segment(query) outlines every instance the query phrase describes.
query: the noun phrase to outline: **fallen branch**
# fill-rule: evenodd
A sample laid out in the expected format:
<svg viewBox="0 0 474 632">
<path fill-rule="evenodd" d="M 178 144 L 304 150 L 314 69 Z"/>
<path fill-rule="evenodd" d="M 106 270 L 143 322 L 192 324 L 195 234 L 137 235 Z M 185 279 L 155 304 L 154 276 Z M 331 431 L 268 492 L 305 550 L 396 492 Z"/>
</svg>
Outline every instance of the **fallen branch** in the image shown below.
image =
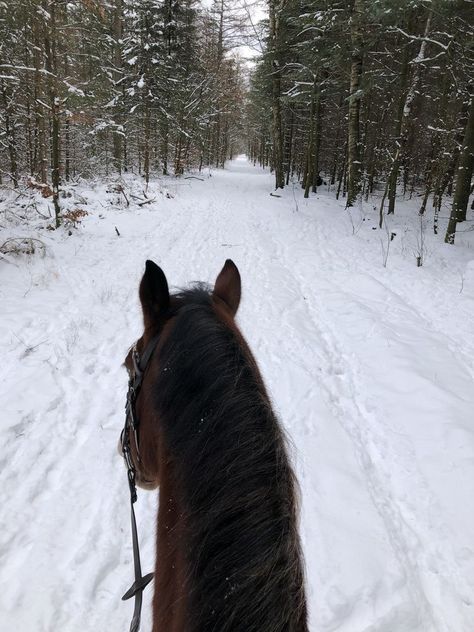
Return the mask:
<svg viewBox="0 0 474 632">
<path fill-rule="evenodd" d="M 46 220 L 52 219 L 51 218 L 51 213 L 49 212 L 49 216 L 46 215 L 40 212 L 36 205 L 34 205 L 35 210 L 38 214 L 41 217 Z M 49 210 L 49 206 L 48 209 Z"/>
<path fill-rule="evenodd" d="M 126 201 L 127 207 L 129 206 L 129 201 L 127 196 L 121 183 L 113 183 L 107 187 L 106 192 L 109 193 L 114 193 L 123 194 L 124 197 Z"/>
<path fill-rule="evenodd" d="M 136 195 L 130 194 L 130 197 L 134 199 L 135 200 L 140 200 L 138 203 L 139 206 L 143 206 L 143 205 L 151 203 L 156 200 L 156 198 L 150 199 L 146 198 L 146 194 L 145 197 L 146 199 L 144 200 Z"/>
<path fill-rule="evenodd" d="M 157 199 L 155 198 L 147 200 L 140 202 L 139 201 L 138 206 L 141 206 L 140 207 L 153 202 Z"/>
<path fill-rule="evenodd" d="M 8 238 L 0 247 L 0 253 L 4 255 L 19 255 L 23 254 L 32 255 L 39 251 L 40 256 L 44 256 L 46 252 L 46 245 L 41 240 L 34 238 L 26 238 Z"/>
<path fill-rule="evenodd" d="M 120 191 L 123 195 L 126 201 L 127 207 L 129 206 L 129 201 L 127 197 L 123 188 L 124 187 L 120 187 Z"/>
</svg>

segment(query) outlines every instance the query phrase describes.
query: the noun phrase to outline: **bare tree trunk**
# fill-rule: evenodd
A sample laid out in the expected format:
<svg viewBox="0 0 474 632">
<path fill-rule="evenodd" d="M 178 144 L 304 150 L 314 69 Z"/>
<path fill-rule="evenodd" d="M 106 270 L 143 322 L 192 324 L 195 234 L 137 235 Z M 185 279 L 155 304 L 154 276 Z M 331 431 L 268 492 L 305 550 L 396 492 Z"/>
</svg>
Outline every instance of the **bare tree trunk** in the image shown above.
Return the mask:
<svg viewBox="0 0 474 632">
<path fill-rule="evenodd" d="M 70 180 L 70 120 L 69 113 L 66 113 L 65 121 L 64 126 L 65 131 L 64 134 L 64 170 L 65 180 L 68 181 Z M 64 57 L 64 73 L 67 77 L 69 73 L 68 62 L 68 57 L 66 54 Z"/>
<path fill-rule="evenodd" d="M 144 105 L 145 109 L 144 114 L 144 156 L 143 160 L 144 164 L 144 171 L 145 179 L 147 187 L 148 187 L 150 176 L 150 106 L 148 96 L 148 90 L 150 89 L 146 85 L 147 94 L 145 97 L 145 101 Z"/>
<path fill-rule="evenodd" d="M 348 145 L 347 177 L 348 181 L 348 192 L 346 206 L 350 207 L 354 205 L 360 193 L 361 183 L 361 162 L 360 139 L 360 124 L 361 84 L 363 57 L 363 33 L 362 28 L 365 11 L 364 0 L 354 0 L 354 4 L 351 19 L 351 31 L 352 55 L 349 100 Z"/>
<path fill-rule="evenodd" d="M 121 69 L 122 65 L 122 56 L 121 43 L 123 28 L 123 13 L 122 0 L 115 0 L 114 18 L 113 25 L 114 47 L 114 71 L 113 75 L 116 87 L 122 77 Z M 122 141 L 123 137 L 120 129 L 121 119 L 119 113 L 115 113 L 115 118 L 116 128 L 113 132 L 113 145 L 114 167 L 120 175 L 122 171 Z"/>
<path fill-rule="evenodd" d="M 32 91 L 32 86 L 30 82 L 25 86 L 25 92 L 26 102 L 25 106 L 26 112 L 26 132 L 28 164 L 28 169 L 30 177 L 34 175 L 33 159 L 34 155 L 33 146 L 32 117 L 31 97 Z M 25 24 L 24 33 L 24 63 L 25 67 L 31 67 L 30 58 L 30 54 L 28 44 L 28 38 L 26 25 Z"/>
<path fill-rule="evenodd" d="M 51 138 L 52 142 L 51 157 L 51 177 L 53 193 L 53 203 L 55 211 L 55 225 L 57 229 L 60 224 L 59 190 L 60 180 L 60 98 L 58 93 L 57 78 L 56 47 L 56 8 L 57 0 L 53 0 L 50 4 L 45 0 L 43 0 L 43 7 L 46 11 L 48 8 L 51 16 L 49 23 L 46 27 L 44 42 L 46 69 L 48 71 L 49 93 L 51 113 Z"/>
<path fill-rule="evenodd" d="M 445 243 L 454 244 L 456 228 L 457 223 L 465 221 L 471 186 L 471 182 L 474 164 L 474 95 L 471 96 L 469 115 L 457 170 L 456 184 L 451 214 L 445 238 Z"/>
<path fill-rule="evenodd" d="M 65 121 L 65 136 L 64 134 L 65 140 L 65 177 L 66 181 L 70 181 L 70 121 L 68 116 Z"/>
<path fill-rule="evenodd" d="M 340 152 L 339 149 L 341 138 L 341 131 L 343 130 L 343 126 L 341 123 L 341 113 L 343 109 L 343 99 L 341 95 L 338 107 L 338 121 L 336 133 L 336 138 L 334 146 L 334 150 L 330 184 L 334 185 L 336 181 L 336 178 L 339 161 Z M 343 153 L 343 160 L 345 159 L 345 155 Z"/>
<path fill-rule="evenodd" d="M 10 175 L 14 188 L 18 188 L 18 169 L 16 145 L 14 125 L 12 118 L 12 108 L 13 104 L 12 99 L 12 95 L 7 92 L 3 78 L 1 81 L 1 89 L 4 108 L 4 117 L 6 137 L 10 162 Z"/>
<path fill-rule="evenodd" d="M 431 6 L 428 13 L 424 31 L 424 36 L 421 43 L 419 51 L 416 57 L 413 61 L 414 70 L 410 86 L 406 95 L 403 100 L 403 107 L 397 130 L 399 134 L 398 146 L 394 158 L 389 176 L 389 186 L 388 193 L 389 201 L 388 214 L 393 214 L 395 209 L 395 200 L 399 169 L 405 158 L 405 151 L 408 139 L 408 126 L 411 116 L 413 102 L 418 92 L 418 86 L 420 79 L 422 63 L 425 57 L 426 39 L 429 36 L 433 14 L 433 6 Z M 408 66 L 403 65 L 402 89 L 405 75 L 408 71 Z"/>
<path fill-rule="evenodd" d="M 178 139 L 177 145 L 175 153 L 174 170 L 174 176 L 178 176 L 183 174 L 182 153 L 182 141 L 183 143 L 182 133 L 180 133 Z"/>
<path fill-rule="evenodd" d="M 275 189 L 284 188 L 283 147 L 281 100 L 281 72 L 280 35 L 280 13 L 285 3 L 285 0 L 270 0 L 269 5 L 270 31 L 270 40 L 272 64 L 272 116 L 273 138 L 273 159 L 275 171 Z"/>
<path fill-rule="evenodd" d="M 314 151 L 314 131 L 315 119 L 316 103 L 317 79 L 315 75 L 313 82 L 313 86 L 311 96 L 311 102 L 309 120 L 309 133 L 305 164 L 305 171 L 303 179 L 304 191 L 304 198 L 309 198 L 309 192 L 312 180 L 312 171 L 314 163 L 313 159 Z"/>
<path fill-rule="evenodd" d="M 469 116 L 469 102 L 465 101 L 462 105 L 456 127 L 458 131 L 455 138 L 454 147 L 446 170 L 440 173 L 433 198 L 433 205 L 435 209 L 440 208 L 442 203 L 441 199 L 449 184 L 453 181 L 456 168 L 459 160 L 460 150 L 463 144 L 464 135 Z M 448 189 L 448 195 L 452 195 L 451 194 Z"/>
<path fill-rule="evenodd" d="M 317 177 L 317 172 L 315 175 L 315 168 L 317 164 L 317 150 L 315 151 L 317 144 L 317 138 L 320 114 L 320 107 L 321 89 L 317 76 L 314 77 L 311 102 L 310 115 L 310 126 L 306 162 L 306 172 L 304 178 L 305 188 L 304 197 L 309 198 L 309 191 L 312 186 L 314 191 L 314 178 Z"/>
<path fill-rule="evenodd" d="M 34 16 L 33 36 L 34 38 L 34 65 L 35 69 L 34 80 L 34 99 L 35 121 L 34 160 L 34 173 L 37 173 L 41 182 L 45 183 L 47 179 L 46 139 L 44 110 L 41 99 L 42 97 L 42 78 L 41 69 L 43 49 L 43 43 L 40 28 L 37 17 Z"/>
<path fill-rule="evenodd" d="M 226 117 L 225 121 L 223 137 L 222 149 L 221 162 L 221 167 L 223 168 L 225 167 L 225 163 L 227 159 L 229 140 L 228 121 Z"/>
<path fill-rule="evenodd" d="M 367 175 L 367 181 L 365 199 L 367 202 L 370 195 L 373 193 L 374 185 L 377 156 L 381 134 L 385 120 L 388 108 L 384 108 L 380 122 L 377 128 L 375 139 L 370 154 L 368 158 Z"/>
<path fill-rule="evenodd" d="M 294 111 L 293 106 L 290 110 L 291 116 L 289 123 L 289 128 L 288 132 L 289 136 L 287 148 L 286 178 L 285 182 L 287 186 L 289 183 L 291 169 L 291 165 L 293 156 L 293 147 L 294 125 Z"/>
<path fill-rule="evenodd" d="M 439 153 L 440 139 L 436 133 L 432 139 L 432 140 L 424 177 L 425 185 L 425 190 L 419 212 L 420 215 L 424 215 L 428 201 L 428 199 L 433 187 L 433 182 L 435 178 L 436 162 L 435 158 Z"/>
<path fill-rule="evenodd" d="M 319 174 L 319 158 L 322 133 L 322 112 L 323 108 L 321 90 L 321 83 L 319 83 L 317 89 L 315 118 L 314 141 L 314 152 L 312 172 L 312 192 L 316 193 L 318 184 Z"/>
<path fill-rule="evenodd" d="M 169 143 L 169 126 L 167 117 L 165 116 L 163 125 L 162 134 L 161 150 L 162 158 L 162 174 L 167 177 L 168 174 L 168 165 Z"/>
<path fill-rule="evenodd" d="M 338 185 L 336 195 L 336 200 L 338 200 L 341 192 L 341 188 L 346 178 L 347 166 L 347 148 L 346 146 L 344 153 L 344 159 L 342 165 L 341 164 L 338 180 Z"/>
</svg>

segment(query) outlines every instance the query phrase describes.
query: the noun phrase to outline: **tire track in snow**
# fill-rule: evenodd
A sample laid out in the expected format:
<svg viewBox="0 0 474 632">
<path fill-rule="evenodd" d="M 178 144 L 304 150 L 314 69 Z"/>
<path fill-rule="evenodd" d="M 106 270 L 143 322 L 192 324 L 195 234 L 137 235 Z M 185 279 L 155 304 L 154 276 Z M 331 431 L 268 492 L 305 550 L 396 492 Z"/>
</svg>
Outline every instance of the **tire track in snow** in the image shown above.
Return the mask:
<svg viewBox="0 0 474 632">
<path fill-rule="evenodd" d="M 244 274 L 243 330 L 273 383 L 290 358 L 292 373 L 288 389 L 294 414 L 286 420 L 293 433 L 303 435 L 303 442 L 318 441 L 321 428 L 314 426 L 310 417 L 299 421 L 312 406 L 313 384 L 339 423 L 334 436 L 343 437 L 359 465 L 351 474 L 365 480 L 374 510 L 369 515 L 379 516 L 412 597 L 405 588 L 393 585 L 403 602 L 387 599 L 389 609 L 366 632 L 462 631 L 430 606 L 441 593 L 452 592 L 455 613 L 457 595 L 466 595 L 465 586 L 447 551 L 428 546 L 418 521 L 423 511 L 441 533 L 440 521 L 434 518 L 437 503 L 417 466 L 414 449 L 408 437 L 400 437 L 395 447 L 390 444 L 390 430 L 364 396 L 363 373 L 355 358 L 347 357 L 335 327 L 338 320 L 314 291 L 345 293 L 334 271 L 351 267 L 349 255 L 335 251 L 314 215 L 290 212 L 291 200 L 281 199 L 268 206 L 271 177 L 250 168 L 220 173 L 150 213 L 144 211 L 120 214 L 121 239 L 115 239 L 112 217 L 90 244 L 87 235 L 76 238 L 76 257 L 48 259 L 40 272 L 55 288 L 61 285 L 64 301 L 23 321 L 26 343 L 40 343 L 44 334 L 57 342 L 20 360 L 17 346 L 9 357 L 12 370 L 31 362 L 28 375 L 39 375 L 42 362 L 49 379 L 36 385 L 46 391 L 36 411 L 26 410 L 24 417 L 10 428 L 5 450 L 9 455 L 3 466 L 6 490 L 19 489 L 8 501 L 17 528 L 3 533 L 1 577 L 26 577 L 25 589 L 7 581 L 0 607 L 19 628 L 53 631 L 62 627 L 69 632 L 110 626 L 117 630 L 128 625 L 129 608 L 119 604 L 120 590 L 132 575 L 126 479 L 115 446 L 122 421 L 126 377 L 120 367 L 126 348 L 140 330 L 141 322 L 136 289 L 144 261 L 148 256 L 162 264 L 172 284 L 180 284 L 210 274 L 212 281 L 228 255 L 234 258 Z M 362 630 L 357 612 L 336 586 L 330 586 L 323 601 L 317 594 L 310 600 L 324 611 L 318 630 Z M 394 484 L 391 470 L 402 448 L 413 461 L 409 474 L 421 506 L 416 513 Z M 145 560 L 153 558 L 153 531 L 156 496 L 140 494 L 139 515 Z M 372 607 L 381 612 L 377 584 L 355 596 L 373 618 Z M 312 503 L 319 492 L 310 470 L 303 472 Z M 42 300 L 55 297 L 46 286 Z M 313 276 L 322 272 L 328 279 L 317 282 Z M 207 197 L 193 192 L 205 185 Z M 316 556 L 317 573 L 325 577 Z M 94 606 L 85 612 L 85 599 Z M 147 629 L 146 604 L 143 628 Z"/>
<path fill-rule="evenodd" d="M 55 624 L 45 618 L 41 627 L 51 630 L 62 626 L 70 631 L 84 629 L 84 622 L 78 620 L 86 614 L 80 606 L 72 618 L 64 604 L 75 600 L 74 595 L 87 594 L 94 599 L 105 593 L 119 604 L 120 594 L 109 595 L 116 580 L 110 574 L 121 565 L 124 585 L 131 576 L 131 547 L 128 531 L 129 522 L 126 478 L 115 448 L 122 421 L 126 382 L 125 374 L 120 366 L 129 344 L 141 327 L 136 284 L 124 282 L 121 266 L 107 259 L 111 241 L 115 251 L 128 258 L 127 267 L 142 270 L 145 250 L 171 250 L 188 251 L 186 229 L 191 229 L 199 223 L 199 216 L 178 205 L 178 213 L 168 213 L 166 221 L 158 221 L 159 240 L 154 232 L 133 235 L 120 241 L 102 237 L 95 243 L 78 243 L 74 260 L 49 259 L 45 261 L 46 296 L 50 297 L 49 286 L 57 292 L 58 281 L 66 300 L 57 307 L 53 303 L 41 334 L 48 344 L 29 356 L 28 360 L 36 365 L 29 370 L 33 377 L 32 389 L 41 364 L 43 403 L 39 409 L 27 414 L 11 431 L 12 438 L 4 448 L 13 456 L 5 469 L 4 489 L 14 489 L 21 480 L 20 493 L 9 498 L 9 514 L 2 540 L 3 572 L 11 576 L 28 576 L 28 567 L 33 563 L 40 570 L 46 556 L 56 569 L 44 569 L 41 590 L 36 577 L 27 593 L 45 591 L 53 602 L 46 610 L 55 612 Z M 22 612 L 26 596 L 13 582 L 2 596 L 11 611 Z M 31 318 L 20 331 L 27 342 L 38 336 L 38 318 Z M 107 527 L 118 514 L 125 547 L 118 546 Z M 153 502 L 142 501 L 139 512 L 145 513 L 145 504 L 155 520 Z M 94 313 L 84 318 L 80 305 L 94 306 Z M 48 535 L 56 530 L 56 525 L 61 525 L 54 544 L 50 544 Z M 146 549 L 153 545 L 154 530 L 150 528 Z M 100 624 L 100 609 L 95 608 L 95 614 L 87 615 Z M 128 611 L 125 605 L 121 608 L 125 627 Z M 128 307 L 133 300 L 136 304 L 130 320 Z M 109 493 L 103 495 L 104 470 Z M 18 451 L 18 438 L 22 434 L 22 449 Z M 14 367 L 17 363 L 17 351 L 11 358 Z M 23 525 L 17 532 L 10 526 L 14 524 Z M 97 627 L 87 620 L 85 628 Z M 176 231 L 177 220 L 182 228 Z M 102 241 L 103 250 L 96 245 Z"/>
<path fill-rule="evenodd" d="M 282 328 L 290 335 L 290 340 L 281 340 L 280 352 L 291 352 L 294 341 L 291 333 L 294 329 L 291 316 L 296 312 L 305 314 L 307 322 L 311 322 L 312 326 L 306 326 L 304 331 L 298 331 L 298 338 L 311 340 L 316 351 L 315 362 L 309 367 L 304 360 L 299 362 L 299 366 L 307 373 L 309 382 L 315 380 L 314 364 L 319 364 L 323 367 L 321 375 L 330 376 L 322 381 L 320 388 L 326 391 L 326 398 L 330 407 L 336 410 L 339 423 L 354 445 L 375 506 L 384 523 L 392 547 L 405 572 L 410 592 L 414 594 L 413 607 L 420 621 L 420 630 L 427 631 L 434 628 L 432 612 L 423 590 L 420 579 L 416 571 L 415 564 L 411 564 L 404 554 L 407 547 L 408 534 L 403 537 L 401 527 L 396 528 L 397 521 L 401 522 L 400 517 L 393 508 L 389 514 L 390 507 L 383 512 L 380 502 L 374 501 L 382 490 L 382 499 L 388 489 L 378 482 L 367 450 L 361 437 L 357 435 L 358 423 L 351 429 L 343 421 L 348 412 L 342 402 L 343 398 L 339 390 L 341 376 L 346 376 L 346 382 L 350 380 L 339 353 L 329 345 L 328 339 L 314 319 L 305 300 L 300 300 L 298 296 L 300 287 L 307 294 L 303 289 L 301 281 L 291 270 L 294 265 L 294 251 L 285 250 L 281 243 L 273 239 L 274 224 L 270 228 L 262 221 L 250 221 L 256 203 L 248 201 L 242 195 L 238 198 L 243 201 L 247 211 L 247 216 L 253 229 L 246 232 L 246 249 L 252 251 L 253 281 L 263 294 L 270 296 L 275 293 L 275 283 L 278 283 L 278 290 L 286 294 L 288 303 L 292 304 L 291 311 L 279 315 L 288 326 Z M 359 425 L 365 423 L 358 410 L 353 410 L 348 413 L 358 418 Z M 271 328 L 271 318 L 274 314 L 263 316 L 263 324 Z M 272 262 L 271 274 L 267 274 L 269 258 Z M 259 346 L 268 347 L 263 339 L 259 339 Z M 262 244 L 265 244 L 265 251 L 271 253 L 271 257 L 265 256 Z M 300 327 L 304 319 L 298 319 Z M 274 223 L 279 220 L 272 218 Z"/>
<path fill-rule="evenodd" d="M 332 359 L 336 359 L 337 369 L 333 380 L 325 382 L 328 395 L 336 408 L 340 422 L 353 442 L 361 464 L 364 469 L 374 505 L 382 518 L 393 547 L 406 573 L 408 583 L 413 594 L 421 617 L 421 630 L 458 632 L 458 624 L 447 621 L 439 610 L 435 612 L 430 604 L 429 593 L 432 601 L 436 599 L 438 594 L 455 591 L 452 597 L 455 605 L 471 606 L 470 590 L 457 568 L 450 563 L 440 549 L 431 550 L 430 544 L 418 532 L 417 518 L 421 515 L 435 515 L 432 506 L 437 504 L 423 476 L 416 466 L 416 459 L 412 446 L 405 444 L 412 454 L 413 468 L 410 473 L 412 480 L 412 488 L 419 490 L 416 499 L 424 509 L 417 508 L 416 516 L 396 493 L 391 482 L 391 473 L 387 468 L 387 455 L 393 457 L 386 438 L 391 436 L 390 428 L 379 429 L 380 423 L 368 409 L 365 403 L 360 401 L 360 394 L 364 389 L 360 387 L 357 375 L 346 361 L 346 355 L 340 347 L 337 335 L 330 325 L 331 315 L 323 310 L 322 301 L 315 297 L 308 313 L 321 341 L 330 367 Z M 326 265 L 325 273 L 330 280 L 322 283 L 326 293 L 338 291 L 344 296 L 345 290 L 339 287 L 335 291 L 333 284 L 335 277 L 331 278 L 331 262 L 337 261 L 342 267 L 341 252 L 336 253 L 327 245 L 331 241 L 318 230 L 318 223 L 300 232 L 302 242 L 309 233 L 316 237 L 316 247 Z M 312 285 L 300 277 L 298 283 L 306 296 L 312 297 Z M 420 569 L 420 559 L 424 559 L 424 566 Z M 350 269 L 350 262 L 345 261 L 346 269 Z M 359 364 L 353 356 L 350 363 Z M 438 526 L 438 532 L 445 532 L 442 526 Z M 467 618 L 462 626 L 470 626 Z M 291 249 L 290 257 L 295 253 Z"/>
<path fill-rule="evenodd" d="M 383 456 L 373 449 L 374 441 L 370 434 L 364 430 L 372 425 L 370 419 L 360 408 L 357 402 L 358 394 L 355 377 L 350 370 L 344 355 L 335 343 L 335 337 L 328 330 L 321 327 L 321 323 L 328 323 L 328 314 L 321 319 L 314 316 L 321 312 L 314 303 L 309 310 L 308 300 L 312 295 L 311 289 L 303 282 L 302 277 L 290 271 L 296 267 L 294 249 L 286 249 L 272 238 L 272 232 L 267 230 L 265 235 L 273 241 L 273 248 L 277 254 L 277 259 L 293 264 L 282 267 L 280 279 L 287 277 L 285 284 L 292 294 L 298 294 L 297 288 L 301 289 L 301 295 L 309 298 L 296 302 L 296 306 L 305 312 L 307 322 L 312 324 L 305 327 L 304 338 L 312 340 L 314 348 L 320 350 L 318 355 L 322 360 L 323 367 L 319 386 L 326 396 L 329 407 L 334 411 L 341 426 L 352 442 L 375 508 L 382 519 L 394 552 L 405 573 L 413 606 L 419 619 L 418 624 L 423 632 L 446 629 L 437 626 L 431 606 L 426 596 L 418 570 L 416 556 L 412 556 L 408 553 L 419 548 L 420 542 L 416 535 L 404 520 L 396 500 L 392 497 L 390 479 L 383 474 Z M 314 367 L 304 366 L 310 379 L 314 379 Z M 303 321 L 299 320 L 299 327 Z M 300 237 L 304 239 L 303 232 Z"/>
</svg>

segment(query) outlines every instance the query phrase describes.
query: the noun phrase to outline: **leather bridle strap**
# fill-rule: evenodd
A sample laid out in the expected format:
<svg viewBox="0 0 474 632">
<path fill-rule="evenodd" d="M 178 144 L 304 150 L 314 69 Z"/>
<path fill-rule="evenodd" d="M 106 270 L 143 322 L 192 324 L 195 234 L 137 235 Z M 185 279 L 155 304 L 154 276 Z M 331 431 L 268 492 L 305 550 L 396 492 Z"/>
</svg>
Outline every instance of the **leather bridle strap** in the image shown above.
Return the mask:
<svg viewBox="0 0 474 632">
<path fill-rule="evenodd" d="M 150 573 L 142 577 L 140 557 L 136 521 L 133 503 L 133 499 L 131 499 L 131 519 L 134 565 L 135 581 L 126 593 L 123 595 L 122 600 L 126 600 L 135 597 L 135 602 L 133 615 L 130 627 L 130 632 L 138 632 L 140 625 L 142 603 L 143 591 L 152 580 L 155 573 Z"/>
<path fill-rule="evenodd" d="M 144 373 L 153 354 L 160 337 L 160 335 L 158 334 L 151 338 L 142 355 L 139 359 L 139 368 L 142 373 Z"/>
<path fill-rule="evenodd" d="M 134 568 L 135 581 L 123 596 L 122 601 L 135 597 L 134 611 L 130 628 L 130 632 L 138 632 L 140 625 L 143 591 L 154 577 L 153 573 L 142 576 L 136 520 L 134 509 L 134 504 L 137 499 L 137 493 L 135 481 L 136 470 L 132 459 L 130 445 L 130 431 L 134 430 L 137 454 L 139 459 L 138 446 L 138 429 L 139 421 L 136 414 L 135 405 L 141 387 L 144 374 L 158 342 L 159 336 L 155 336 L 150 341 L 141 357 L 139 355 L 135 345 L 132 351 L 134 369 L 129 382 L 129 390 L 127 396 L 125 425 L 121 435 L 122 450 L 127 469 L 130 494 L 132 541 L 133 546 Z"/>
</svg>

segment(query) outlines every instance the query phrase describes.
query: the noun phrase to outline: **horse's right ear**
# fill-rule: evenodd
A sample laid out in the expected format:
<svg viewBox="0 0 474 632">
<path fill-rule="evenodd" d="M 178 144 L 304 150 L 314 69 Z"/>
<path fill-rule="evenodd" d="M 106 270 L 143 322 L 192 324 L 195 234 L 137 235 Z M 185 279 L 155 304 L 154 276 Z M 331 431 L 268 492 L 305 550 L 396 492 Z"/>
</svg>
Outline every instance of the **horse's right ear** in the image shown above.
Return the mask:
<svg viewBox="0 0 474 632">
<path fill-rule="evenodd" d="M 240 304 L 241 294 L 241 280 L 239 271 L 235 264 L 232 260 L 227 259 L 223 267 L 216 280 L 213 292 L 213 295 L 222 300 L 230 309 L 234 317 Z"/>
<path fill-rule="evenodd" d="M 152 325 L 159 316 L 161 311 L 166 309 L 169 305 L 169 290 L 167 280 L 162 269 L 150 260 L 146 260 L 146 268 L 140 284 L 139 294 L 143 312 L 145 327 Z"/>
</svg>

